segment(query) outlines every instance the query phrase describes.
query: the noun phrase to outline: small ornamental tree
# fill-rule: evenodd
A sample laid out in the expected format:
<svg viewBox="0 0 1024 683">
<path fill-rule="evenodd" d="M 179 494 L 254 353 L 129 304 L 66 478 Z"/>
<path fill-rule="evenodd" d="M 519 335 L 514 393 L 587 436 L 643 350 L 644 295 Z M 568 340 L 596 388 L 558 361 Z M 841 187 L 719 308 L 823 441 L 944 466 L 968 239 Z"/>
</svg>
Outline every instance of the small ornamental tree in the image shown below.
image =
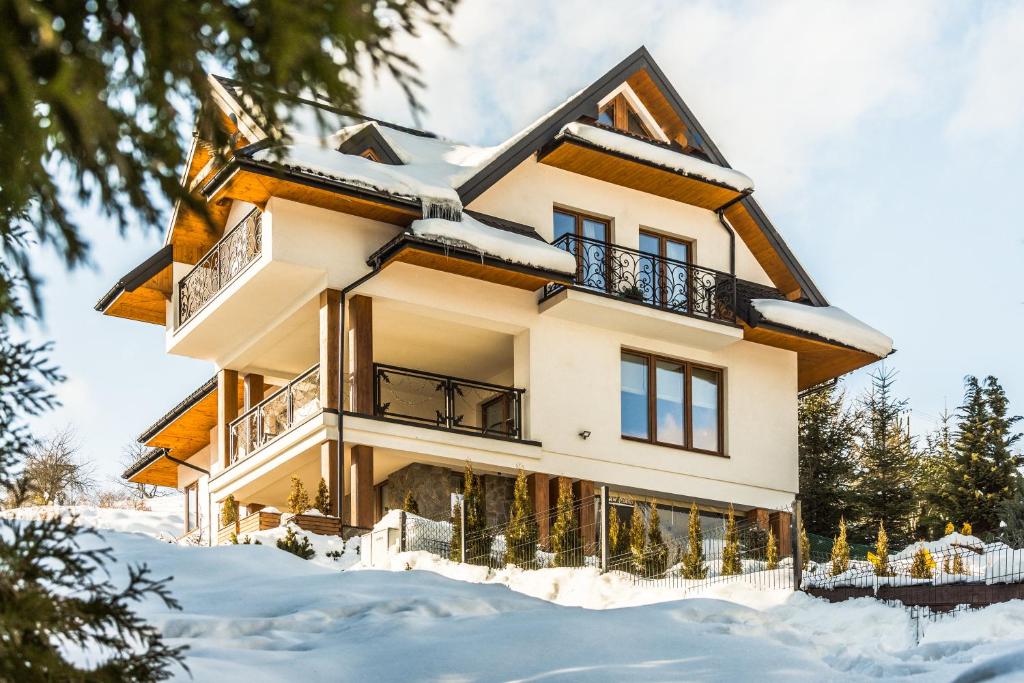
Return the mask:
<svg viewBox="0 0 1024 683">
<path fill-rule="evenodd" d="M 646 521 L 638 501 L 634 501 L 628 538 L 631 570 L 636 573 L 645 574 L 647 569 L 646 546 Z"/>
<path fill-rule="evenodd" d="M 582 554 L 579 550 L 579 533 L 578 524 L 573 507 L 573 498 L 571 484 L 567 478 L 561 478 L 559 488 L 559 493 L 556 506 L 556 518 L 551 530 L 551 545 L 554 556 L 554 566 L 561 567 L 582 566 Z"/>
<path fill-rule="evenodd" d="M 298 476 L 293 475 L 291 478 L 291 487 L 289 495 L 287 499 L 290 511 L 295 514 L 301 514 L 310 508 L 309 498 L 305 488 L 301 480 Z"/>
<path fill-rule="evenodd" d="M 483 488 L 479 477 L 474 474 L 471 463 L 467 460 L 464 477 L 462 504 L 465 510 L 466 562 L 473 564 L 480 564 L 485 565 L 489 563 L 493 534 L 488 529 L 486 521 L 486 512 Z"/>
<path fill-rule="evenodd" d="M 689 516 L 687 550 L 683 556 L 682 569 L 683 578 L 692 580 L 702 580 L 706 578 L 708 570 L 705 561 L 703 546 L 703 537 L 697 505 L 693 502 L 690 509 Z"/>
<path fill-rule="evenodd" d="M 773 570 L 777 569 L 779 564 L 777 542 L 771 527 L 769 527 L 767 540 L 766 557 L 766 570 Z"/>
<path fill-rule="evenodd" d="M 947 536 L 954 533 L 955 529 L 954 525 L 951 521 L 946 523 L 944 530 L 944 535 Z"/>
<path fill-rule="evenodd" d="M 531 507 L 526 471 L 519 467 L 514 487 L 513 500 L 505 535 L 506 548 L 504 559 L 505 564 L 511 564 L 526 568 L 532 568 L 536 563 L 538 535 L 536 523 L 531 513 Z"/>
<path fill-rule="evenodd" d="M 402 509 L 406 512 L 412 514 L 419 514 L 419 510 L 418 503 L 411 489 L 406 491 L 402 504 Z"/>
<path fill-rule="evenodd" d="M 834 540 L 831 552 L 831 573 L 834 577 L 844 572 L 849 568 L 850 552 L 847 538 L 845 518 L 841 518 L 839 524 L 839 534 Z"/>
<path fill-rule="evenodd" d="M 809 538 L 805 527 L 801 521 L 799 532 L 799 543 L 801 558 L 801 570 L 806 570 L 808 567 L 811 560 L 810 557 L 810 547 Z"/>
<path fill-rule="evenodd" d="M 450 544 L 450 548 L 449 559 L 455 562 L 461 562 L 462 558 L 462 523 L 461 502 L 456 502 L 452 509 L 452 516 L 451 520 L 452 528 L 452 536 Z"/>
<path fill-rule="evenodd" d="M 650 517 L 648 522 L 647 537 L 648 544 L 647 553 L 649 570 L 654 575 L 661 575 L 667 570 L 668 562 L 668 548 L 664 540 L 660 525 L 660 519 L 656 503 L 652 502 L 650 506 Z"/>
<path fill-rule="evenodd" d="M 315 555 L 315 551 L 306 536 L 298 536 L 296 532 L 294 524 L 288 524 L 286 534 L 283 538 L 277 540 L 276 544 L 278 548 L 295 555 L 305 560 L 312 559 Z"/>
<path fill-rule="evenodd" d="M 234 525 L 238 520 L 238 505 L 233 495 L 229 495 L 222 503 L 221 510 L 221 516 L 220 524 L 222 528 Z"/>
<path fill-rule="evenodd" d="M 914 555 L 910 569 L 910 574 L 912 578 L 919 579 L 930 579 L 935 568 L 936 564 L 929 550 L 925 546 L 920 546 Z"/>
<path fill-rule="evenodd" d="M 973 530 L 972 525 L 968 522 L 964 522 L 960 532 L 962 535 L 969 536 L 973 535 Z"/>
<path fill-rule="evenodd" d="M 330 496 L 328 487 L 325 480 L 322 476 L 319 481 L 317 492 L 312 506 L 325 516 L 330 514 Z"/>
<path fill-rule="evenodd" d="M 608 551 L 610 568 L 615 569 L 620 568 L 622 561 L 622 555 L 626 554 L 627 546 L 626 540 L 627 535 L 624 526 L 620 520 L 617 509 L 619 506 L 611 505 L 608 514 Z"/>
<path fill-rule="evenodd" d="M 742 563 L 740 555 L 740 545 L 736 525 L 734 511 L 732 505 L 730 504 L 727 517 L 722 558 L 721 573 L 724 575 L 737 575 L 742 573 Z"/>
<path fill-rule="evenodd" d="M 868 559 L 874 567 L 874 571 L 877 576 L 891 576 L 892 574 L 889 565 L 888 537 L 884 528 L 884 524 L 880 521 L 879 525 L 876 543 L 876 549 L 874 553 L 868 552 Z"/>
</svg>

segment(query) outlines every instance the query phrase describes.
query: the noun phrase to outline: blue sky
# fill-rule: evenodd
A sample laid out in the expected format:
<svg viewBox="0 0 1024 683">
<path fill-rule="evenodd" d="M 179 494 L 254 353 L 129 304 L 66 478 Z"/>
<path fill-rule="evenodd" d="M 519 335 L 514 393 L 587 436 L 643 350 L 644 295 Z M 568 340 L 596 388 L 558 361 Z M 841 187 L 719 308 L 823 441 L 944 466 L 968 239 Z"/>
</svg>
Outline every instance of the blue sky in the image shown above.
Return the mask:
<svg viewBox="0 0 1024 683">
<path fill-rule="evenodd" d="M 1024 6 L 1008 3 L 632 2 L 626 17 L 620 3 L 515 1 L 465 1 L 451 27 L 457 46 L 431 35 L 401 45 L 420 62 L 426 83 L 424 127 L 466 142 L 494 144 L 511 134 L 645 43 L 732 164 L 755 179 L 757 198 L 829 300 L 894 337 L 898 352 L 888 363 L 899 371 L 898 390 L 911 401 L 914 432 L 928 430 L 941 410 L 959 404 L 964 374 L 996 374 L 1003 382 L 1015 412 L 1024 414 L 1024 367 L 1019 356 L 1024 327 L 1024 226 L 1015 205 L 1024 174 L 1020 167 L 1024 109 Z M 116 474 L 122 447 L 214 372 L 207 363 L 165 355 L 162 328 L 100 316 L 91 307 L 119 277 L 160 247 L 164 225 L 136 229 L 122 239 L 110 222 L 86 209 L 79 213 L 93 246 L 91 267 L 68 275 L 44 252 L 35 260 L 45 277 L 46 326 L 29 331 L 34 338 L 55 340 L 54 357 L 69 378 L 59 392 L 65 406 L 34 425 L 42 432 L 70 423 L 76 427 L 84 454 L 104 476 Z M 399 91 L 385 78 L 366 85 L 365 110 L 381 117 L 412 124 Z M 866 385 L 862 371 L 845 382 L 852 393 Z"/>
</svg>

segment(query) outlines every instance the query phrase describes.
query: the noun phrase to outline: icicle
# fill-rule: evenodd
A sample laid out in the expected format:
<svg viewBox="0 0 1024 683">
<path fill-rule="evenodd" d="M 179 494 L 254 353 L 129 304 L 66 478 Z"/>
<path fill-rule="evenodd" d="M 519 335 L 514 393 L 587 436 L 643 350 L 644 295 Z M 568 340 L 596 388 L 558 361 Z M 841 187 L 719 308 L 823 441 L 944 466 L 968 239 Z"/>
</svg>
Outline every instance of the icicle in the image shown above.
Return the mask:
<svg viewBox="0 0 1024 683">
<path fill-rule="evenodd" d="M 424 219 L 436 218 L 456 222 L 460 222 L 462 218 L 462 205 L 456 200 L 446 200 L 422 198 L 421 200 L 423 215 Z"/>
</svg>

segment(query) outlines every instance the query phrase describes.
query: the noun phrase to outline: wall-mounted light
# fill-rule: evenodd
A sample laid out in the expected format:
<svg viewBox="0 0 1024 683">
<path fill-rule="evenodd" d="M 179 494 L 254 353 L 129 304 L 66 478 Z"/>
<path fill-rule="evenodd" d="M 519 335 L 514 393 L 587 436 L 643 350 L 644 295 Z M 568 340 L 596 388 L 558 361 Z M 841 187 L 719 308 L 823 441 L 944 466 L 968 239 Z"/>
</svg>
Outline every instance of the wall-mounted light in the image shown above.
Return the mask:
<svg viewBox="0 0 1024 683">
<path fill-rule="evenodd" d="M 586 440 L 587 439 L 591 436 L 591 432 L 588 430 L 584 430 L 579 432 L 579 435 L 582 439 Z"/>
</svg>

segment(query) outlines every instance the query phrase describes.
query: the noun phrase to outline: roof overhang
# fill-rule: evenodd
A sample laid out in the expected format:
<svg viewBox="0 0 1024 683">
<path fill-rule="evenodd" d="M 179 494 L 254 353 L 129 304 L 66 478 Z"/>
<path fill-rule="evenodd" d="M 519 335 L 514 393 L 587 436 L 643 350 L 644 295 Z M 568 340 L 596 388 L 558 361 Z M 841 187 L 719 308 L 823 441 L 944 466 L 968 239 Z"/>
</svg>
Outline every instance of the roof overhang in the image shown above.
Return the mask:
<svg viewBox="0 0 1024 683">
<path fill-rule="evenodd" d="M 94 309 L 106 315 L 162 325 L 166 324 L 166 303 L 171 297 L 173 249 L 172 245 L 166 245 L 122 277 L 95 305 Z"/>
<path fill-rule="evenodd" d="M 550 283 L 571 284 L 573 276 L 510 262 L 473 251 L 443 244 L 408 233 L 402 233 L 369 257 L 367 264 L 376 269 L 383 269 L 393 263 L 401 262 L 521 289 L 535 291 Z"/>
<path fill-rule="evenodd" d="M 701 177 L 692 176 L 617 152 L 599 147 L 587 141 L 569 136 L 561 136 L 539 149 L 537 161 L 562 169 L 607 182 L 714 211 L 718 210 L 743 197 L 745 193 Z"/>
<path fill-rule="evenodd" d="M 130 482 L 147 485 L 153 485 L 173 488 L 177 487 L 178 464 L 168 458 L 166 449 L 154 448 L 148 451 L 140 458 L 123 472 L 122 478 Z"/>
<path fill-rule="evenodd" d="M 139 435 L 138 441 L 147 446 L 164 449 L 176 460 L 186 460 L 210 443 L 210 432 L 216 426 L 218 418 L 218 397 L 217 378 L 213 377 L 169 411 L 152 425 Z M 243 396 L 241 379 L 237 396 Z"/>
</svg>

